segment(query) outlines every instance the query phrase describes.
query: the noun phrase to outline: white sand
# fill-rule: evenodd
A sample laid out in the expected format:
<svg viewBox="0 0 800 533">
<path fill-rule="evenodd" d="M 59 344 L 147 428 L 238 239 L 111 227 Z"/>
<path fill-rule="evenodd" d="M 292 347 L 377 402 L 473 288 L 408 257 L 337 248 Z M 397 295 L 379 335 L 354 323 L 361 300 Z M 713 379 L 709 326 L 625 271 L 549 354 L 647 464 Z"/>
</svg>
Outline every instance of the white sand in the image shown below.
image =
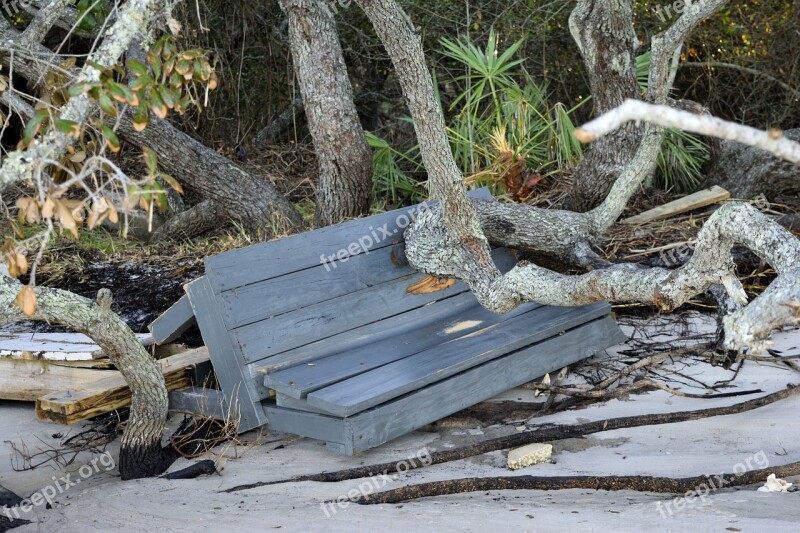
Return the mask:
<svg viewBox="0 0 800 533">
<path fill-rule="evenodd" d="M 514 430 L 507 427 L 447 429 L 437 433 L 417 432 L 351 459 L 331 454 L 317 441 L 289 438 L 281 450 L 278 442 L 238 450 L 240 457 L 226 461 L 222 475 L 179 481 L 152 479 L 122 482 L 111 474 L 95 474 L 57 497 L 54 509 L 36 508 L 25 517 L 35 522 L 16 531 L 84 531 L 89 530 L 158 531 L 260 531 L 276 528 L 292 531 L 414 530 L 437 531 L 608 531 L 668 530 L 673 531 L 756 531 L 800 529 L 800 493 L 759 493 L 752 487 L 714 491 L 706 497 L 687 500 L 681 510 L 671 496 L 645 493 L 578 490 L 556 491 L 503 491 L 438 497 L 397 505 L 326 507 L 322 504 L 370 482 L 362 479 L 328 484 L 309 482 L 281 484 L 230 494 L 217 491 L 237 485 L 352 467 L 413 456 L 425 448 L 434 451 Z M 604 432 L 587 437 L 554 443 L 554 464 L 542 464 L 510 473 L 500 452 L 392 476 L 386 488 L 427 481 L 473 476 L 522 475 L 659 475 L 677 477 L 730 472 L 749 461 L 752 468 L 800 461 L 800 424 L 796 423 L 800 400 L 797 396 L 748 413 L 683 423 Z M 35 448 L 37 436 L 49 444 L 59 442 L 50 435 L 70 428 L 35 422 L 32 405 L 0 403 L 0 484 L 26 497 L 64 473 L 45 467 L 29 472 L 15 472 L 10 468 L 11 448 L 5 441 L 24 441 Z M 754 396 L 709 400 L 678 398 L 659 391 L 536 419 L 530 424 L 551 423 L 571 424 L 612 417 L 705 408 L 742 402 Z M 762 388 L 767 394 L 800 379 L 792 370 L 748 362 L 734 381 L 738 389 Z M 731 372 L 699 363 L 688 366 L 677 364 L 683 374 L 707 381 L 732 378 Z M 776 347 L 790 354 L 800 353 L 800 330 L 776 335 Z M 501 398 L 532 400 L 530 391 L 516 389 Z M 74 472 L 90 458 L 82 456 L 69 470 Z M 250 433 L 241 438 L 255 442 L 257 435 Z M 182 459 L 173 470 L 190 464 Z"/>
</svg>

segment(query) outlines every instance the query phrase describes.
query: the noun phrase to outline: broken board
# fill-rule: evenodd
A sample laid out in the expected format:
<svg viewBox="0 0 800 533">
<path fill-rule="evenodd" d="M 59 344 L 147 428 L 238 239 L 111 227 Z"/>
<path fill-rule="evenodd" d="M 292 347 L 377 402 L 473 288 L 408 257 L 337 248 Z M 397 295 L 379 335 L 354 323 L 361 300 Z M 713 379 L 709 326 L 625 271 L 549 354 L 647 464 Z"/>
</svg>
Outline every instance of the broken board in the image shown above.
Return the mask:
<svg viewBox="0 0 800 533">
<path fill-rule="evenodd" d="M 54 361 L 88 361 L 105 357 L 102 349 L 87 336 L 79 333 L 16 333 L 0 332 L 0 358 L 6 357 L 32 359 L 44 359 Z M 145 346 L 153 345 L 153 337 L 149 334 L 137 334 L 137 338 Z"/>
</svg>

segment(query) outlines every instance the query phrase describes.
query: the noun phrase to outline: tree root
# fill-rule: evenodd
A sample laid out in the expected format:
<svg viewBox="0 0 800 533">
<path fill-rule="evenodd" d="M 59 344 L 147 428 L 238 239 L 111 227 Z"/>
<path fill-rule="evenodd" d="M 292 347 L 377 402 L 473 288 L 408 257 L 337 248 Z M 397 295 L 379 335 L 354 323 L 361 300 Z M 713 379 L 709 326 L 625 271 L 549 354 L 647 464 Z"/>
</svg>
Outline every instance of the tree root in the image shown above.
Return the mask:
<svg viewBox="0 0 800 533">
<path fill-rule="evenodd" d="M 427 497 L 479 491 L 498 490 L 547 490 L 586 489 L 615 491 L 626 490 L 647 492 L 694 495 L 707 494 L 709 490 L 715 490 L 764 482 L 769 474 L 774 474 L 778 477 L 800 476 L 800 461 L 780 466 L 748 471 L 743 473 L 729 473 L 711 476 L 703 475 L 686 478 L 677 478 L 646 476 L 575 476 L 553 477 L 529 476 L 509 476 L 447 480 L 412 485 L 377 493 L 364 495 L 352 501 L 362 505 L 397 503 Z"/>
<path fill-rule="evenodd" d="M 303 481 L 336 482 L 398 472 L 399 465 L 403 465 L 404 471 L 430 465 L 454 461 L 494 451 L 522 446 L 534 443 L 542 443 L 581 437 L 600 432 L 644 426 L 676 423 L 745 412 L 765 406 L 800 393 L 800 386 L 789 385 L 786 389 L 741 403 L 729 406 L 671 413 L 654 414 L 607 419 L 570 426 L 558 426 L 535 429 L 497 438 L 490 439 L 471 445 L 453 449 L 434 452 L 423 460 L 414 458 L 330 472 L 299 476 L 288 479 L 235 486 L 222 492 L 232 492 L 251 489 L 262 486 Z"/>
<path fill-rule="evenodd" d="M 183 469 L 163 475 L 162 478 L 171 480 L 182 479 L 193 479 L 203 475 L 210 475 L 218 472 L 214 460 L 202 460 Z"/>
</svg>

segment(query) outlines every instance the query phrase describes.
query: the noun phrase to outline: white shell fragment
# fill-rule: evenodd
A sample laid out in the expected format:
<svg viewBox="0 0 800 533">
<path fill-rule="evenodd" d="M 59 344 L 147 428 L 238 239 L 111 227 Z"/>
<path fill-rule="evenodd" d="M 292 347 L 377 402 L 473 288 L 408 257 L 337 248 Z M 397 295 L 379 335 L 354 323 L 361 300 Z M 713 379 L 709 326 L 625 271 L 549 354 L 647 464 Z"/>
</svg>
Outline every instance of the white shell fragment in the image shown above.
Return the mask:
<svg viewBox="0 0 800 533">
<path fill-rule="evenodd" d="M 515 470 L 537 464 L 549 462 L 551 460 L 553 447 L 549 444 L 543 444 L 537 443 L 521 447 L 510 451 L 508 455 L 508 460 L 507 464 L 510 469 Z"/>
<path fill-rule="evenodd" d="M 765 485 L 757 489 L 758 491 L 763 492 L 787 492 L 787 489 L 793 485 L 793 484 L 786 481 L 782 479 L 776 478 L 775 474 L 770 474 L 767 479 Z"/>
</svg>

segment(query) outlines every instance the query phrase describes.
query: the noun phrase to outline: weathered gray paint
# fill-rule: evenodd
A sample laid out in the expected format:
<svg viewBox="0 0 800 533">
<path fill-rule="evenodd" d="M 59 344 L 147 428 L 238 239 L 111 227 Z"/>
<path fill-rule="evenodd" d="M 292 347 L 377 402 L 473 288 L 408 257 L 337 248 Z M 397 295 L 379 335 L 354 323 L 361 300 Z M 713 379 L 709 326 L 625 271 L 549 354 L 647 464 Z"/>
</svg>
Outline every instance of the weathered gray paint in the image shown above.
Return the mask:
<svg viewBox="0 0 800 533">
<path fill-rule="evenodd" d="M 189 301 L 188 296 L 185 295 L 180 299 L 148 326 L 148 328 L 151 333 L 156 344 L 163 344 L 171 342 L 175 340 L 195 323 L 195 319 L 194 312 Z"/>
</svg>

